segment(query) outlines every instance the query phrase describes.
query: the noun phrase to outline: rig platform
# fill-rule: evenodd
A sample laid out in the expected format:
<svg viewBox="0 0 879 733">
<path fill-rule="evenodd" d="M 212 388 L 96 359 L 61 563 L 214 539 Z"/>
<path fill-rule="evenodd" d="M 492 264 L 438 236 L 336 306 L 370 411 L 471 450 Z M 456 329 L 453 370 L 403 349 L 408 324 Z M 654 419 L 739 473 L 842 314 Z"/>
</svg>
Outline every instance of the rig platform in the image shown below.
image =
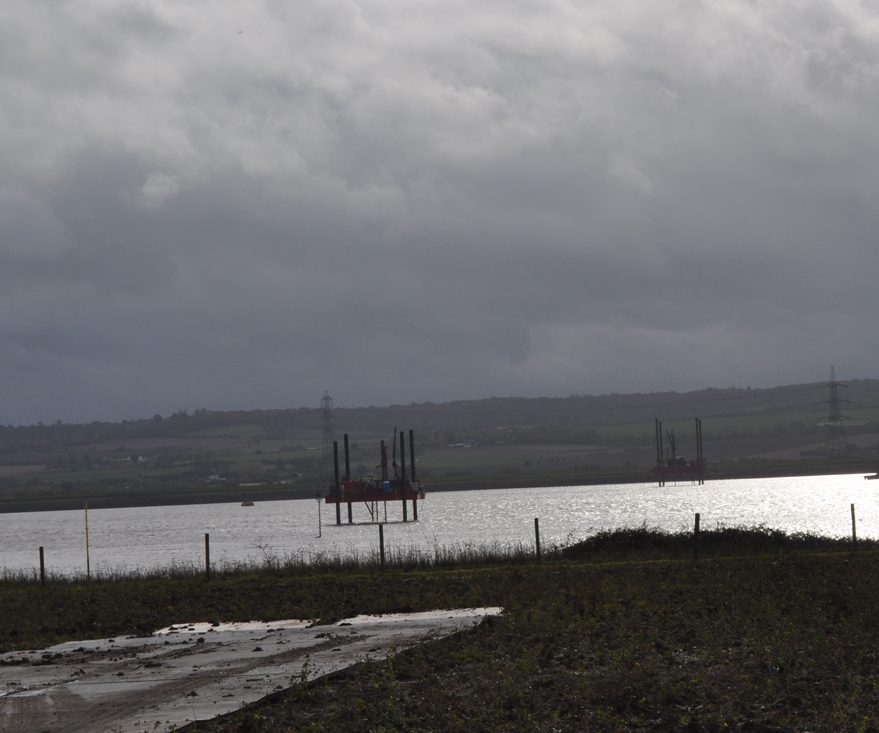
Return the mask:
<svg viewBox="0 0 879 733">
<path fill-rule="evenodd" d="M 364 504 L 369 514 L 371 522 L 381 522 L 380 509 L 384 509 L 384 521 L 387 521 L 387 506 L 389 502 L 401 502 L 403 523 L 409 521 L 408 502 L 412 502 L 412 521 L 418 521 L 418 501 L 425 499 L 425 490 L 416 477 L 414 434 L 409 430 L 410 469 L 408 478 L 406 467 L 406 443 L 404 430 L 399 432 L 399 442 L 401 458 L 398 476 L 396 456 L 393 461 L 394 476 L 390 476 L 386 442 L 380 442 L 380 478 L 370 476 L 351 480 L 348 435 L 344 434 L 345 475 L 340 478 L 338 442 L 334 442 L 334 464 L 335 482 L 328 490 L 324 500 L 326 504 L 336 505 L 336 525 L 342 525 L 341 506 L 346 504 L 348 524 L 353 524 L 353 504 L 358 503 Z"/>
</svg>

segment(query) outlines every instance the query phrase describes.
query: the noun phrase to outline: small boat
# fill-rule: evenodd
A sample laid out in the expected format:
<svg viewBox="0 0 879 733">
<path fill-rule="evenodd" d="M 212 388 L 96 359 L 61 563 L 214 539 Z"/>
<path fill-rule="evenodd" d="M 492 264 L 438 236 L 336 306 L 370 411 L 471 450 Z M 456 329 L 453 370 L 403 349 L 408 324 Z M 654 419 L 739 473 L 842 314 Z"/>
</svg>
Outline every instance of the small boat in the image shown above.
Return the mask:
<svg viewBox="0 0 879 733">
<path fill-rule="evenodd" d="M 254 502 L 250 500 L 245 500 L 241 502 L 241 506 L 243 507 L 247 507 L 255 505 L 254 504 Z"/>
</svg>

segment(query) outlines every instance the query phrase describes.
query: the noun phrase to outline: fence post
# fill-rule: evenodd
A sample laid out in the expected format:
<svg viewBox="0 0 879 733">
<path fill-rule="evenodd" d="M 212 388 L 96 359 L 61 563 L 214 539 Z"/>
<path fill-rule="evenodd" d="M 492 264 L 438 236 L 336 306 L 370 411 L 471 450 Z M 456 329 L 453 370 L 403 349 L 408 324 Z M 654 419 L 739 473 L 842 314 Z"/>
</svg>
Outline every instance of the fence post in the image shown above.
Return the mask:
<svg viewBox="0 0 879 733">
<path fill-rule="evenodd" d="M 206 580 L 210 581 L 211 577 L 210 547 L 210 540 L 209 533 L 205 533 L 204 537 L 205 555 L 205 566 Z"/>
<path fill-rule="evenodd" d="M 700 514 L 695 512 L 694 535 L 693 552 L 693 556 L 694 560 L 698 559 L 699 553 L 699 545 L 700 523 Z"/>
<path fill-rule="evenodd" d="M 380 555 L 380 565 L 383 569 L 385 566 L 385 554 L 384 535 L 383 524 L 379 522 L 379 533 Z"/>
<path fill-rule="evenodd" d="M 853 502 L 850 507 L 851 514 L 852 530 L 852 539 L 853 549 L 857 549 L 856 517 L 855 506 Z"/>
<path fill-rule="evenodd" d="M 539 519 L 535 517 L 534 520 L 535 542 L 536 552 L 536 556 L 537 560 L 541 560 L 541 549 L 539 527 Z"/>
<path fill-rule="evenodd" d="M 40 581 L 41 585 L 45 585 L 46 579 L 45 571 L 44 552 L 44 547 L 40 545 L 39 550 L 40 576 Z"/>
<path fill-rule="evenodd" d="M 85 548 L 86 570 L 86 579 L 89 580 L 91 576 L 90 571 L 90 547 L 89 536 L 88 513 L 88 505 L 87 500 L 84 500 L 84 536 Z"/>
</svg>

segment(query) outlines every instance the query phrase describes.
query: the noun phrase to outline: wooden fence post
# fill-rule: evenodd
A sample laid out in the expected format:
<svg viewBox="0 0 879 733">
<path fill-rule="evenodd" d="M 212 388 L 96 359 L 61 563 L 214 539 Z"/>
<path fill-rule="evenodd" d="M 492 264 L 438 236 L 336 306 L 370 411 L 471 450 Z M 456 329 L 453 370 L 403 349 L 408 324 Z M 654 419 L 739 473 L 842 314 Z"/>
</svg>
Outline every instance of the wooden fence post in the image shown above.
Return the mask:
<svg viewBox="0 0 879 733">
<path fill-rule="evenodd" d="M 205 533 L 204 537 L 205 555 L 205 566 L 206 580 L 210 581 L 211 577 L 210 547 L 210 538 L 209 533 Z"/>
<path fill-rule="evenodd" d="M 694 531 L 693 556 L 694 560 L 698 559 L 699 553 L 699 546 L 700 524 L 700 514 L 696 512 L 695 516 Z"/>
<path fill-rule="evenodd" d="M 541 559 L 541 547 L 540 540 L 539 523 L 539 519 L 535 517 L 534 520 L 535 542 L 536 554 L 537 561 Z"/>
<path fill-rule="evenodd" d="M 855 506 L 853 502 L 850 507 L 851 514 L 852 532 L 852 539 L 853 549 L 857 549 L 856 517 Z"/>
<path fill-rule="evenodd" d="M 379 522 L 379 533 L 380 555 L 380 565 L 383 569 L 385 566 L 385 552 L 384 535 L 383 524 Z"/>
<path fill-rule="evenodd" d="M 84 536 L 85 548 L 86 570 L 86 579 L 90 580 L 91 576 L 90 569 L 90 548 L 89 535 L 88 512 L 88 504 L 86 499 L 84 502 Z"/>
<path fill-rule="evenodd" d="M 44 552 L 44 547 L 40 545 L 39 550 L 40 576 L 40 581 L 41 585 L 45 585 L 46 579 L 45 571 Z"/>
</svg>

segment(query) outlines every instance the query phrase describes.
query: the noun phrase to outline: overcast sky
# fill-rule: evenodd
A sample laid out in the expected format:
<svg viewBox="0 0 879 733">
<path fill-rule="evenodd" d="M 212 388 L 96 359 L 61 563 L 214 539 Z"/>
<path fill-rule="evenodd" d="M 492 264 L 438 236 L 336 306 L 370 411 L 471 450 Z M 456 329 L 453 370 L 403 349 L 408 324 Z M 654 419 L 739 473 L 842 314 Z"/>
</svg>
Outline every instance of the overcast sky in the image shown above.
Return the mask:
<svg viewBox="0 0 879 733">
<path fill-rule="evenodd" d="M 0 21 L 0 423 L 135 418 L 187 409 L 317 407 L 326 388 L 341 407 L 480 398 L 756 386 L 821 381 L 834 363 L 840 379 L 879 377 L 879 0 L 570 0 L 138 0 L 2 0 Z"/>
</svg>

